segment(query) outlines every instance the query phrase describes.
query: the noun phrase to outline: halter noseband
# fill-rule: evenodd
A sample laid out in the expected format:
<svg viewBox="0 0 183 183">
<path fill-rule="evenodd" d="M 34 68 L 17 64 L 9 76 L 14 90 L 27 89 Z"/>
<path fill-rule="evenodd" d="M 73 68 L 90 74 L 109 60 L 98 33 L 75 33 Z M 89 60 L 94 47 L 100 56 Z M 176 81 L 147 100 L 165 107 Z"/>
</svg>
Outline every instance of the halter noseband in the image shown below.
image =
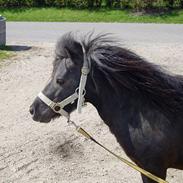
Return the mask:
<svg viewBox="0 0 183 183">
<path fill-rule="evenodd" d="M 56 113 L 60 114 L 64 116 L 68 119 L 69 119 L 69 113 L 67 112 L 63 109 L 66 105 L 74 103 L 75 100 L 78 99 L 77 105 L 77 109 L 78 113 L 81 113 L 81 109 L 83 105 L 84 101 L 84 97 L 86 93 L 85 89 L 87 78 L 87 76 L 90 70 L 89 68 L 89 64 L 86 57 L 86 53 L 83 45 L 81 44 L 82 45 L 83 57 L 84 63 L 83 61 L 83 66 L 81 70 L 81 75 L 79 87 L 77 88 L 76 89 L 74 93 L 62 101 L 60 102 L 55 102 L 51 100 L 41 92 L 38 95 L 39 98 L 48 106 Z"/>
</svg>

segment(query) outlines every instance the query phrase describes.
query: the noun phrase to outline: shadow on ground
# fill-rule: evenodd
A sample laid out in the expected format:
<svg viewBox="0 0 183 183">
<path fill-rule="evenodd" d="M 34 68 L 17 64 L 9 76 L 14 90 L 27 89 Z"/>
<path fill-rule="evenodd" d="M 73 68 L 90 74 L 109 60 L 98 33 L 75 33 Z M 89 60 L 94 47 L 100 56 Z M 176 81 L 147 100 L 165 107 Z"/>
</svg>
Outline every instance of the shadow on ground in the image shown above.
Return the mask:
<svg viewBox="0 0 183 183">
<path fill-rule="evenodd" d="M 0 50 L 11 51 L 26 51 L 31 49 L 32 47 L 31 46 L 17 45 L 7 45 L 5 46 L 0 46 Z"/>
</svg>

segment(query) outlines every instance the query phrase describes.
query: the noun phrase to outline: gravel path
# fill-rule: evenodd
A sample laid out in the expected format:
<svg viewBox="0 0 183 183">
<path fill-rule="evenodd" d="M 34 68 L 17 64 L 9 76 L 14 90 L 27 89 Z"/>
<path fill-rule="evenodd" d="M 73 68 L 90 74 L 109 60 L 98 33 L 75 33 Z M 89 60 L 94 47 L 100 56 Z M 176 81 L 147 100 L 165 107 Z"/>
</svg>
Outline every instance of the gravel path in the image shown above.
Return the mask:
<svg viewBox="0 0 183 183">
<path fill-rule="evenodd" d="M 66 124 L 66 120 L 63 118 L 58 119 L 48 124 L 42 124 L 33 122 L 28 112 L 29 106 L 39 91 L 43 88 L 49 77 L 52 67 L 53 50 L 54 44 L 30 44 L 33 48 L 22 51 L 17 51 L 16 56 L 9 60 L 0 69 L 0 148 L 0 182 L 3 183 L 58 183 L 127 183 L 141 183 L 141 179 L 139 174 L 130 168 L 120 162 L 91 142 L 85 139 L 75 132 L 74 128 Z M 183 59 L 182 55 L 183 51 L 183 43 L 139 43 L 137 44 L 128 44 L 130 48 L 151 61 L 162 65 L 173 72 L 183 74 Z M 90 132 L 97 139 L 105 145 L 119 154 L 125 157 L 124 153 L 106 126 L 99 117 L 95 109 L 89 104 L 80 117 L 80 124 Z M 183 179 L 183 172 L 172 169 L 168 171 L 168 180 L 172 183 L 181 183 Z M 75 112 L 72 116 L 73 119 L 77 119 Z"/>
</svg>

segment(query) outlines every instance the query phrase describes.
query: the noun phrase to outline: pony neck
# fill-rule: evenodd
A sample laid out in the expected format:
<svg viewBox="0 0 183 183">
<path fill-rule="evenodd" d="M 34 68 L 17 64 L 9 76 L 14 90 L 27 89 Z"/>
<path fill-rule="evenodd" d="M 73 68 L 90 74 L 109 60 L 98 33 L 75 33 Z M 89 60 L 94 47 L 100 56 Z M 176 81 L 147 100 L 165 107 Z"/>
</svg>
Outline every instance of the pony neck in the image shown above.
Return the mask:
<svg viewBox="0 0 183 183">
<path fill-rule="evenodd" d="M 103 121 L 111 128 L 113 126 L 117 126 L 123 124 L 123 127 L 130 125 L 135 126 L 141 125 L 143 123 L 154 123 L 155 119 L 153 118 L 159 118 L 163 119 L 162 122 L 167 121 L 166 117 L 170 119 L 171 116 L 165 116 L 165 114 L 153 105 L 150 101 L 140 94 L 134 91 L 130 91 L 124 87 L 120 87 L 120 91 L 116 89 L 114 85 L 110 85 L 109 80 L 105 76 L 101 74 L 99 70 L 96 70 L 95 73 L 90 72 L 86 86 L 86 102 L 89 102 L 94 105 Z M 157 125 L 159 124 L 154 124 Z"/>
<path fill-rule="evenodd" d="M 134 103 L 132 98 L 130 97 L 130 93 L 124 90 L 121 90 L 120 94 L 108 83 L 109 81 L 104 77 L 101 74 L 99 78 L 98 77 L 97 72 L 95 72 L 96 79 L 93 79 L 93 75 L 92 70 L 90 74 L 89 74 L 86 86 L 86 102 L 88 102 L 95 106 L 100 116 L 108 126 L 111 126 L 115 121 L 119 121 L 119 119 L 125 121 L 125 117 L 124 114 L 131 113 L 132 111 L 136 111 L 133 109 L 137 107 Z"/>
<path fill-rule="evenodd" d="M 87 82 L 86 89 L 86 102 L 93 104 L 96 109 L 97 109 L 98 113 L 104 122 L 109 128 L 110 130 L 115 136 L 118 142 L 125 150 L 129 157 L 133 157 L 135 152 L 133 145 L 130 138 L 129 131 L 129 126 L 131 122 L 132 124 L 131 117 L 132 116 L 137 116 L 138 119 L 138 116 L 137 107 L 134 103 L 133 100 L 128 93 L 129 92 L 123 91 L 122 90 L 121 95 L 117 94 L 113 88 L 102 78 L 99 79 L 95 81 L 90 77 L 92 75 L 90 75 Z"/>
</svg>

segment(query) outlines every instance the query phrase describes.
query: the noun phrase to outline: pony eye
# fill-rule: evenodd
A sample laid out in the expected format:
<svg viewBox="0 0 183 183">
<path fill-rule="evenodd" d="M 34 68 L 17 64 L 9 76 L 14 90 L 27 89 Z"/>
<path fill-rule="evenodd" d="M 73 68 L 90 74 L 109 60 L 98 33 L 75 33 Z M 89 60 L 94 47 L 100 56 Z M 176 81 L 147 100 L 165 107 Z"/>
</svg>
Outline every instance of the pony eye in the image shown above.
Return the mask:
<svg viewBox="0 0 183 183">
<path fill-rule="evenodd" d="M 62 85 L 64 84 L 64 80 L 62 79 L 57 78 L 59 79 L 56 80 L 57 84 Z"/>
</svg>

